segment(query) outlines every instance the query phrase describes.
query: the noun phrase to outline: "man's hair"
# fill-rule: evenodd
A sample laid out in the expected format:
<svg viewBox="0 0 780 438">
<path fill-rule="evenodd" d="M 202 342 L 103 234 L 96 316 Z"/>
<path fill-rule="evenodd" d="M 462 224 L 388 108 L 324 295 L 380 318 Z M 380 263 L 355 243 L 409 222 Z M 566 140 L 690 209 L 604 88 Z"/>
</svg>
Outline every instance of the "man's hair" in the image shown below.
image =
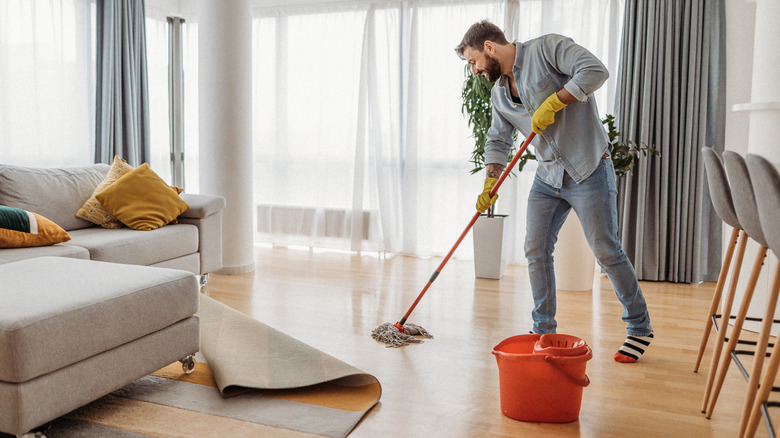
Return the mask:
<svg viewBox="0 0 780 438">
<path fill-rule="evenodd" d="M 491 41 L 503 45 L 508 44 L 506 37 L 499 27 L 487 20 L 483 20 L 474 24 L 468 29 L 459 45 L 454 49 L 460 58 L 464 58 L 464 51 L 468 46 L 479 51 L 483 51 L 485 41 Z"/>
</svg>

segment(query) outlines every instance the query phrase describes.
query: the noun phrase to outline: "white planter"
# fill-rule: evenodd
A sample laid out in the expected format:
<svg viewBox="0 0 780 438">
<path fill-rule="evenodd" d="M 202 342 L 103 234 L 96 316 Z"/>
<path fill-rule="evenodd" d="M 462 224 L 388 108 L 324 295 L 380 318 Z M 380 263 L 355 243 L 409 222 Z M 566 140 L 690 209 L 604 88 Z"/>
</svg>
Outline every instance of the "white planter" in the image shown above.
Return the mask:
<svg viewBox="0 0 780 438">
<path fill-rule="evenodd" d="M 554 263 L 556 286 L 557 290 L 578 291 L 585 291 L 592 290 L 594 281 L 595 269 L 595 258 L 588 244 L 577 216 L 572 209 L 559 233 L 554 252 Z"/>
<path fill-rule="evenodd" d="M 474 245 L 474 260 L 475 274 L 477 278 L 499 279 L 503 276 L 506 263 L 504 251 L 503 238 L 506 233 L 505 228 L 508 222 L 505 215 L 496 215 L 491 218 L 484 214 L 474 223 L 472 230 L 472 234 Z"/>
</svg>

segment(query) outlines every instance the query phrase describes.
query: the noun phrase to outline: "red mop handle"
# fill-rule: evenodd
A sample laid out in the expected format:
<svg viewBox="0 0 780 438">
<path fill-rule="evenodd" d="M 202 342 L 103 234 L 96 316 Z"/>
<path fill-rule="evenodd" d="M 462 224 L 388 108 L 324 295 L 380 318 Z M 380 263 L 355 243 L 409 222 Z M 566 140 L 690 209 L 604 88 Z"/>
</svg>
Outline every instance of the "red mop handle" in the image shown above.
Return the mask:
<svg viewBox="0 0 780 438">
<path fill-rule="evenodd" d="M 399 331 L 403 331 L 403 325 L 423 296 L 435 280 L 451 257 L 459 245 L 479 218 L 482 212 L 477 211 L 442 262 L 436 270 L 402 319 L 394 325 Z M 521 157 L 535 136 L 535 132 L 531 132 L 515 155 L 513 159 L 503 172 L 490 192 L 491 199 L 496 194 L 499 188 Z"/>
</svg>

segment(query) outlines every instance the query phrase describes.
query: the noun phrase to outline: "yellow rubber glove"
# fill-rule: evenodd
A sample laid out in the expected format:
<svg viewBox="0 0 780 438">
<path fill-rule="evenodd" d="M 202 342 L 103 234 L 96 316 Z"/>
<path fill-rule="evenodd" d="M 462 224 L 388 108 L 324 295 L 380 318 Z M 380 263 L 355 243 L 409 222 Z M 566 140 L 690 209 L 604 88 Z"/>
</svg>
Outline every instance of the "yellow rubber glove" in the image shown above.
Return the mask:
<svg viewBox="0 0 780 438">
<path fill-rule="evenodd" d="M 559 111 L 567 106 L 558 98 L 557 93 L 554 93 L 546 99 L 533 114 L 532 119 L 532 129 L 536 134 L 540 134 L 551 124 L 555 122 L 555 112 Z"/>
<path fill-rule="evenodd" d="M 476 209 L 480 212 L 484 213 L 489 207 L 495 203 L 498 198 L 498 194 L 494 195 L 492 198 L 489 196 L 490 192 L 493 188 L 498 180 L 499 179 L 493 178 L 486 178 L 484 184 L 484 189 L 482 193 L 478 196 L 476 205 Z"/>
</svg>

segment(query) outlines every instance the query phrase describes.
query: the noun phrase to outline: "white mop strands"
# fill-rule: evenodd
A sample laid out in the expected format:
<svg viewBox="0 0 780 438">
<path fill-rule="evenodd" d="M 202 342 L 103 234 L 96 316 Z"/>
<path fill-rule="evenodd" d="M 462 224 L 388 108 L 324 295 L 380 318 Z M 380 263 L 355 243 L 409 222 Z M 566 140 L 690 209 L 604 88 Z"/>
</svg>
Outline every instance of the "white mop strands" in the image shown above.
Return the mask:
<svg viewBox="0 0 780 438">
<path fill-rule="evenodd" d="M 372 331 L 372 337 L 377 341 L 386 343 L 388 348 L 392 347 L 395 348 L 415 343 L 422 343 L 423 340 L 414 336 L 419 336 L 423 338 L 432 339 L 433 337 L 427 330 L 417 325 L 410 323 L 403 324 L 403 332 L 401 332 L 392 324 L 388 322 L 381 325 Z"/>
</svg>

